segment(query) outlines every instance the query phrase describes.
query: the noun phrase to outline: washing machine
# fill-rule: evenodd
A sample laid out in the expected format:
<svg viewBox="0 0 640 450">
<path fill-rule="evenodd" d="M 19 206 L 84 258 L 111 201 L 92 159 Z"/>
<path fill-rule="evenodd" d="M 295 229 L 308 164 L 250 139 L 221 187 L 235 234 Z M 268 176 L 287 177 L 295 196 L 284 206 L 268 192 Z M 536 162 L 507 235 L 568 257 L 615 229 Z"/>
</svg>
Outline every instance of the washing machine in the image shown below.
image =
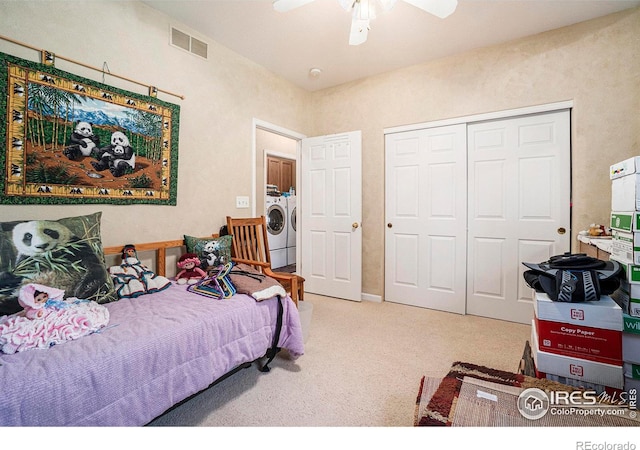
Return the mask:
<svg viewBox="0 0 640 450">
<path fill-rule="evenodd" d="M 270 253 L 271 266 L 275 269 L 287 265 L 287 224 L 288 220 L 287 205 L 287 201 L 285 197 L 279 196 L 270 196 L 269 194 L 266 198 L 265 212 L 267 225 L 267 235 Z"/>
<path fill-rule="evenodd" d="M 296 264 L 296 231 L 297 227 L 296 216 L 297 213 L 296 208 L 296 195 L 287 196 L 287 210 L 288 214 L 287 229 L 287 265 Z"/>
</svg>

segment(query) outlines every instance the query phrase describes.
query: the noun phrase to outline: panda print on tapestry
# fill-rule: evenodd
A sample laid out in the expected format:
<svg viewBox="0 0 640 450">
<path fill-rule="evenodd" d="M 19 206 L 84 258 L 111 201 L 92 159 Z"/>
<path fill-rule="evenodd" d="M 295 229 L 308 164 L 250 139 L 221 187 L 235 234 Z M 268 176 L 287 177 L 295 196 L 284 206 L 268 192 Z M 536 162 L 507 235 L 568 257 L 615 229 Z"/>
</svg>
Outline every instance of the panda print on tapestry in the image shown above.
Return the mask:
<svg viewBox="0 0 640 450">
<path fill-rule="evenodd" d="M 62 219 L 58 221 L 38 220 L 0 223 L 0 316 L 17 312 L 22 309 L 16 300 L 19 288 L 28 283 L 36 283 L 64 290 L 66 297 L 74 297 L 96 301 L 102 303 L 115 300 L 113 283 L 106 270 L 99 232 L 99 223 L 89 220 L 90 216 L 85 216 L 86 220 L 80 218 Z"/>
<path fill-rule="evenodd" d="M 84 121 L 77 121 L 67 144 L 63 152 L 68 159 L 75 161 L 82 160 L 83 157 L 94 156 L 100 145 L 100 140 L 98 136 L 94 134 L 92 124 Z"/>
<path fill-rule="evenodd" d="M 98 161 L 92 161 L 91 163 L 95 170 L 99 172 L 108 169 L 114 177 L 120 177 L 135 170 L 135 154 L 126 135 L 120 131 L 112 133 L 109 145 L 99 150 L 97 157 Z"/>
</svg>

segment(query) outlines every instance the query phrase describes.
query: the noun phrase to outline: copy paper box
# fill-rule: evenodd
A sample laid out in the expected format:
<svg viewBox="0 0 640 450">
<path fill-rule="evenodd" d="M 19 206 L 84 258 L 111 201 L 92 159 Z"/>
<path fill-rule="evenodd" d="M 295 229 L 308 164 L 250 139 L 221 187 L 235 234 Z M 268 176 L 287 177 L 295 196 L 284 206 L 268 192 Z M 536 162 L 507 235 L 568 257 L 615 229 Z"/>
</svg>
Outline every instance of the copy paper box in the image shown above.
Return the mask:
<svg viewBox="0 0 640 450">
<path fill-rule="evenodd" d="M 635 334 L 640 336 L 640 318 L 636 317 L 633 317 L 628 314 L 623 314 L 623 332 L 626 334 Z"/>
<path fill-rule="evenodd" d="M 610 166 L 610 179 L 612 180 L 636 173 L 640 172 L 640 156 L 635 156 L 614 164 Z"/>
<path fill-rule="evenodd" d="M 611 258 L 616 259 L 614 260 L 629 262 L 633 264 L 640 264 L 640 232 L 629 232 L 617 230 L 612 230 L 611 251 Z"/>
<path fill-rule="evenodd" d="M 535 320 L 532 320 L 532 330 L 531 334 L 532 348 L 532 355 L 537 369 L 542 372 L 571 378 L 589 383 L 593 383 L 620 389 L 624 388 L 624 371 L 622 362 L 618 365 L 597 362 L 584 359 L 555 354 L 541 351 L 538 345 L 538 338 L 535 325 Z"/>
<path fill-rule="evenodd" d="M 640 318 L 631 316 L 627 314 L 623 314 L 622 352 L 623 362 L 631 364 L 640 364 Z"/>
<path fill-rule="evenodd" d="M 611 191 L 611 209 L 614 211 L 640 211 L 640 173 L 635 173 L 623 177 L 617 178 L 612 180 Z"/>
<path fill-rule="evenodd" d="M 640 335 L 623 332 L 622 335 L 622 344 L 623 362 L 631 364 L 640 364 Z"/>
<path fill-rule="evenodd" d="M 539 341 L 538 346 L 540 350 L 550 353 L 618 365 L 622 364 L 622 331 L 611 330 L 543 320 L 536 317 L 534 320 Z"/>
<path fill-rule="evenodd" d="M 640 380 L 628 377 L 625 376 L 624 380 L 625 382 L 624 386 L 624 390 L 625 392 L 629 392 L 633 390 L 635 388 L 636 392 L 640 392 Z"/>
<path fill-rule="evenodd" d="M 545 293 L 535 292 L 535 297 L 533 302 L 535 315 L 538 319 L 566 323 L 588 327 L 600 328 L 619 331 L 623 330 L 623 313 L 622 309 L 610 296 L 602 295 L 599 301 L 573 303 L 552 301 Z"/>
<path fill-rule="evenodd" d="M 625 231 L 627 232 L 640 231 L 640 214 L 634 211 L 629 211 L 625 212 L 612 212 L 610 216 L 610 227 L 614 230 Z"/>
<path fill-rule="evenodd" d="M 630 378 L 637 379 L 635 380 L 640 380 L 640 365 L 627 362 L 624 362 L 623 366 L 624 368 L 624 376 Z"/>
</svg>

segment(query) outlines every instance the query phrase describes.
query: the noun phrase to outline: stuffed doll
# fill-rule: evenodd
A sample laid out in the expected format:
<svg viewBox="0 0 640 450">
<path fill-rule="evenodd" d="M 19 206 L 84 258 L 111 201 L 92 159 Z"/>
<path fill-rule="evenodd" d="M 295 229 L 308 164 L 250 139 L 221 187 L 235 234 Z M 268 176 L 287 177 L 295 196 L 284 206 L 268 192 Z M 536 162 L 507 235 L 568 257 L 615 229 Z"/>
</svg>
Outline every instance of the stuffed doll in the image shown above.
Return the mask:
<svg viewBox="0 0 640 450">
<path fill-rule="evenodd" d="M 177 284 L 193 284 L 206 277 L 207 274 L 200 268 L 201 262 L 196 253 L 186 253 L 180 257 L 177 263 L 178 268 L 181 269 L 176 276 Z"/>
<path fill-rule="evenodd" d="M 64 294 L 64 290 L 54 288 L 34 283 L 31 283 L 20 289 L 18 302 L 24 309 L 24 316 L 30 319 L 43 318 L 48 308 L 58 306 L 64 305 L 63 298 Z"/>
<path fill-rule="evenodd" d="M 106 326 L 109 321 L 109 312 L 106 307 L 93 301 L 73 297 L 63 300 L 64 291 L 59 289 L 33 283 L 22 286 L 18 295 L 18 302 L 24 307 L 24 311 L 0 318 L 0 352 L 10 354 L 25 350 L 39 348 L 43 349 L 91 334 Z"/>
<path fill-rule="evenodd" d="M 131 245 L 127 245 L 123 248 L 122 255 L 122 263 L 118 266 L 110 266 L 109 272 L 114 282 L 117 294 L 119 298 L 134 298 L 141 295 L 153 293 L 161 291 L 167 288 L 171 285 L 171 281 L 167 278 L 156 274 L 146 266 L 141 263 L 137 256 L 137 252 L 135 246 Z"/>
</svg>

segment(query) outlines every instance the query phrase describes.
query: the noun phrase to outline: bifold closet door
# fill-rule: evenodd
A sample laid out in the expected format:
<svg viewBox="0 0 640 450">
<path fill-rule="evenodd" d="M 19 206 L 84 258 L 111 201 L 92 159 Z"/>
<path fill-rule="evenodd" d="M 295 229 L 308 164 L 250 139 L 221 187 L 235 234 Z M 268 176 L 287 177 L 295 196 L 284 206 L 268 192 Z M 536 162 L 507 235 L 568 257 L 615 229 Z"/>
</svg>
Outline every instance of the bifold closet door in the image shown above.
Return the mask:
<svg viewBox="0 0 640 450">
<path fill-rule="evenodd" d="M 464 314 L 465 310 L 466 280 L 466 209 L 467 201 L 466 166 L 467 162 L 466 125 L 461 124 L 385 135 L 386 171 L 385 213 L 386 223 L 385 248 L 385 300 L 399 303 Z"/>
<path fill-rule="evenodd" d="M 570 111 L 560 111 L 468 124 L 468 206 L 467 313 L 482 316 L 529 324 L 533 316 L 531 290 L 524 281 L 522 274 L 525 269 L 521 262 L 540 262 L 570 249 Z"/>
</svg>

